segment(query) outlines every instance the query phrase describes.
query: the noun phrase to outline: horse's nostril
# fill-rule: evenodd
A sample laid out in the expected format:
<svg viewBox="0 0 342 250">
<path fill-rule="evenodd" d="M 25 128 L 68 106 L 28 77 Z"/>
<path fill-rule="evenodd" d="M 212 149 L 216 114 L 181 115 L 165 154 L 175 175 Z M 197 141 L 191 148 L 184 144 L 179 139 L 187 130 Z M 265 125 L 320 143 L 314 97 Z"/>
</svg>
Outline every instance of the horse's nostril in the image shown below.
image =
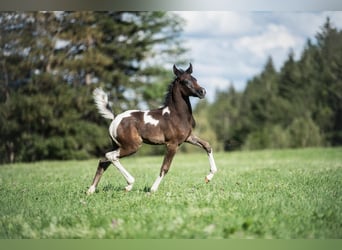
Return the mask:
<svg viewBox="0 0 342 250">
<path fill-rule="evenodd" d="M 205 96 L 206 92 L 207 91 L 203 88 L 202 88 L 198 91 L 199 95 L 201 95 L 203 98 Z"/>
</svg>

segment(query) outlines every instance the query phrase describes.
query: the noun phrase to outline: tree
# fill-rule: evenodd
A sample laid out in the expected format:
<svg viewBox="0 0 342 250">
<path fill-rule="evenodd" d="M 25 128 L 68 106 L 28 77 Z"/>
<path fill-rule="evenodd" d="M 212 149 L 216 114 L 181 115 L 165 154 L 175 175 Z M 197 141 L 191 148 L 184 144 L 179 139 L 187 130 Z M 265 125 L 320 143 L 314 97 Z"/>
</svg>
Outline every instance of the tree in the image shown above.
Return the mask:
<svg viewBox="0 0 342 250">
<path fill-rule="evenodd" d="M 100 118 L 95 109 L 92 99 L 92 88 L 99 85 L 111 92 L 114 103 L 113 107 L 116 113 L 136 105 L 141 102 L 144 90 L 147 84 L 155 84 L 155 73 L 164 71 L 160 65 L 153 64 L 148 60 L 172 58 L 184 51 L 177 40 L 181 27 L 181 21 L 177 16 L 164 12 L 1 12 L 0 17 L 0 114 L 1 144 L 0 148 L 1 162 L 30 161 L 45 159 L 82 159 L 99 154 L 109 142 L 107 134 L 107 122 Z"/>
<path fill-rule="evenodd" d="M 241 139 L 238 132 L 241 126 L 241 120 L 239 116 L 241 101 L 241 94 L 236 91 L 232 84 L 227 91 L 217 91 L 216 94 L 215 101 L 208 110 L 208 114 L 211 126 L 216 133 L 216 137 L 223 147 L 224 150 L 231 150 L 236 148 L 241 144 Z"/>
<path fill-rule="evenodd" d="M 275 71 L 271 56 L 267 61 L 261 73 L 249 80 L 246 88 L 239 96 L 237 104 L 231 103 L 231 96 L 227 94 L 217 98 L 210 108 L 211 112 L 208 117 L 215 118 L 213 122 L 219 141 L 229 134 L 229 138 L 239 138 L 243 144 L 243 148 L 250 149 L 296 147 L 331 145 L 342 145 L 342 31 L 337 30 L 331 23 L 328 17 L 326 22 L 316 36 L 316 42 L 308 40 L 299 59 L 295 60 L 293 51 L 291 51 L 279 72 Z M 231 114 L 236 112 L 237 122 L 232 127 Z M 215 115 L 216 109 L 222 116 Z"/>
<path fill-rule="evenodd" d="M 319 33 L 316 36 L 318 46 L 320 73 L 319 75 L 320 89 L 317 96 L 319 103 L 315 116 L 316 121 L 325 135 L 332 145 L 340 145 L 342 142 L 342 85 L 342 32 L 333 27 L 328 17 L 326 22 Z"/>
<path fill-rule="evenodd" d="M 297 148 L 300 147 L 308 147 L 321 146 L 322 144 L 322 137 L 320 133 L 319 128 L 314 122 L 309 115 L 305 115 L 305 116 L 294 119 L 293 121 L 287 129 L 287 130 L 289 134 L 289 138 L 291 138 L 289 147 L 293 147 Z"/>
<path fill-rule="evenodd" d="M 245 117 L 243 126 L 245 133 L 247 133 L 253 130 L 256 130 L 265 126 L 270 123 L 277 122 L 279 119 L 279 111 L 276 104 L 278 100 L 277 98 L 278 88 L 277 82 L 278 80 L 278 75 L 274 67 L 272 58 L 270 57 L 265 65 L 263 70 L 260 75 L 256 76 L 248 82 L 247 86 L 242 96 L 242 103 L 240 116 Z"/>
</svg>

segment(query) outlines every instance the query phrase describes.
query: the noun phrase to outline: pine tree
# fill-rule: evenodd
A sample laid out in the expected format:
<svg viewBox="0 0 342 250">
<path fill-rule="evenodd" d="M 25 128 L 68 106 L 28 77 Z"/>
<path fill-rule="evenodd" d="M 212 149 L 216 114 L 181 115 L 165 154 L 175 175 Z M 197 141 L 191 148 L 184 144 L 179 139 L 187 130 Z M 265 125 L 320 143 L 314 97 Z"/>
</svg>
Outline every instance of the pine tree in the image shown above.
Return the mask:
<svg viewBox="0 0 342 250">
<path fill-rule="evenodd" d="M 110 141 L 107 135 L 107 122 L 100 118 L 95 109 L 92 99 L 92 89 L 99 85 L 110 91 L 115 102 L 114 109 L 119 112 L 141 102 L 141 95 L 147 83 L 153 84 L 155 71 L 148 69 L 156 66 L 147 63 L 147 59 L 152 59 L 155 54 L 170 58 L 182 51 L 175 41 L 180 30 L 180 19 L 164 12 L 1 12 L 0 17 L 0 115 L 1 143 L 0 148 L 1 162 L 30 161 L 45 159 L 82 159 L 103 153 Z M 129 91 L 134 94 L 133 98 L 128 95 Z"/>
<path fill-rule="evenodd" d="M 270 58 L 261 73 L 249 81 L 245 90 L 242 95 L 240 114 L 242 125 L 240 131 L 236 131 L 243 140 L 246 148 L 252 149 L 270 147 L 300 147 L 326 145 L 340 145 L 342 136 L 341 122 L 342 88 L 342 32 L 333 27 L 328 17 L 321 30 L 316 36 L 317 43 L 313 43 L 309 39 L 298 62 L 294 58 L 293 52 L 290 53 L 279 73 L 275 71 Z"/>
<path fill-rule="evenodd" d="M 245 124 L 250 128 L 247 130 L 253 130 L 259 128 L 276 119 L 278 111 L 274 109 L 276 101 L 276 96 L 278 91 L 277 80 L 278 76 L 276 71 L 274 67 L 272 58 L 270 57 L 267 62 L 261 74 L 255 77 L 249 81 L 243 95 L 243 100 L 242 100 L 244 107 L 242 107 L 242 115 L 246 115 L 250 120 L 249 124 Z M 243 113 L 246 111 L 247 113 Z"/>
<path fill-rule="evenodd" d="M 317 100 L 319 103 L 315 118 L 321 129 L 329 141 L 334 145 L 338 145 L 342 143 L 342 86 L 342 31 L 338 31 L 331 23 L 329 18 L 327 18 L 326 22 L 319 33 L 316 36 L 319 54 L 318 60 L 320 68 L 320 73 L 319 77 L 320 89 L 317 96 Z"/>
<path fill-rule="evenodd" d="M 241 102 L 241 94 L 234 89 L 233 85 L 230 86 L 227 91 L 216 91 L 215 102 L 211 106 L 208 112 L 208 114 L 211 126 L 216 133 L 217 137 L 219 141 L 222 145 L 224 150 L 231 150 L 237 148 L 241 143 L 241 137 L 236 135 L 240 133 L 238 132 L 241 128 L 241 118 L 239 113 Z"/>
</svg>

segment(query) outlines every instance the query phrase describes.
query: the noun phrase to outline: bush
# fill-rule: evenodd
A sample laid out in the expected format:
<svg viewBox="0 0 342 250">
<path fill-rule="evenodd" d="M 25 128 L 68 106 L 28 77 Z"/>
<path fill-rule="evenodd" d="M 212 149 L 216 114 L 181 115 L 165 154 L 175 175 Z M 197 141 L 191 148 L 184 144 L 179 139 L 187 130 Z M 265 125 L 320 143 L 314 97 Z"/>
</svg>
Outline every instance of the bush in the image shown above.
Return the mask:
<svg viewBox="0 0 342 250">
<path fill-rule="evenodd" d="M 247 138 L 244 144 L 244 149 L 250 149 L 248 150 L 259 149 L 272 148 L 274 149 L 285 148 L 289 147 L 289 139 L 287 131 L 284 129 L 279 125 L 273 125 L 275 126 L 270 126 L 266 127 L 261 130 L 248 134 Z"/>
<path fill-rule="evenodd" d="M 323 137 L 320 132 L 319 128 L 314 122 L 309 115 L 305 115 L 307 116 L 297 118 L 293 120 L 291 124 L 286 128 L 284 128 L 279 125 L 268 126 L 260 130 L 253 132 L 249 133 L 243 147 L 245 149 L 251 150 L 256 149 L 272 148 L 274 149 L 285 148 L 312 147 L 321 146 L 325 143 Z"/>
<path fill-rule="evenodd" d="M 294 119 L 287 129 L 290 139 L 290 147 L 295 147 L 293 148 L 302 147 L 309 147 L 322 146 L 324 141 L 319 129 L 319 128 L 314 122 L 311 118 L 310 116 L 306 115 L 306 116 Z"/>
</svg>

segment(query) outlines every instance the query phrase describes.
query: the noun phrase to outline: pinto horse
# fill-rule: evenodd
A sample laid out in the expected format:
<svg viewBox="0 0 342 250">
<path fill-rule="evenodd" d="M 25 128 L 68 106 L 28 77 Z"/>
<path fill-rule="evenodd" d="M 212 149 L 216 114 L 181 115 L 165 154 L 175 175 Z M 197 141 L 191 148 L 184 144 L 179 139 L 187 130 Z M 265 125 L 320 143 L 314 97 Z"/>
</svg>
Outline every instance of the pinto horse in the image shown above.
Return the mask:
<svg viewBox="0 0 342 250">
<path fill-rule="evenodd" d="M 105 118 L 112 120 L 109 129 L 109 133 L 113 142 L 113 150 L 105 154 L 105 158 L 100 160 L 98 166 L 93 182 L 88 191 L 88 195 L 94 193 L 102 175 L 111 163 L 118 169 L 127 181 L 126 191 L 130 191 L 135 181 L 133 177 L 120 163 L 119 159 L 132 154 L 136 152 L 143 143 L 166 146 L 166 153 L 158 176 L 149 191 L 156 192 L 162 180 L 169 170 L 173 158 L 179 146 L 184 142 L 192 144 L 204 149 L 208 153 L 210 168 L 210 172 L 205 179 L 207 183 L 213 178 L 214 174 L 217 170 L 213 156 L 212 148 L 209 143 L 193 135 L 192 132 L 195 126 L 195 121 L 192 114 L 192 109 L 189 97 L 197 97 L 201 99 L 205 97 L 206 90 L 200 86 L 192 75 L 192 67 L 191 63 L 187 70 L 178 69 L 174 64 L 173 71 L 176 77 L 174 81 L 169 86 L 164 105 L 160 108 L 146 111 L 134 110 L 125 111 L 115 117 L 111 110 L 108 107 L 108 96 L 102 89 L 96 88 L 93 93 L 95 102 L 100 114 Z"/>
</svg>

